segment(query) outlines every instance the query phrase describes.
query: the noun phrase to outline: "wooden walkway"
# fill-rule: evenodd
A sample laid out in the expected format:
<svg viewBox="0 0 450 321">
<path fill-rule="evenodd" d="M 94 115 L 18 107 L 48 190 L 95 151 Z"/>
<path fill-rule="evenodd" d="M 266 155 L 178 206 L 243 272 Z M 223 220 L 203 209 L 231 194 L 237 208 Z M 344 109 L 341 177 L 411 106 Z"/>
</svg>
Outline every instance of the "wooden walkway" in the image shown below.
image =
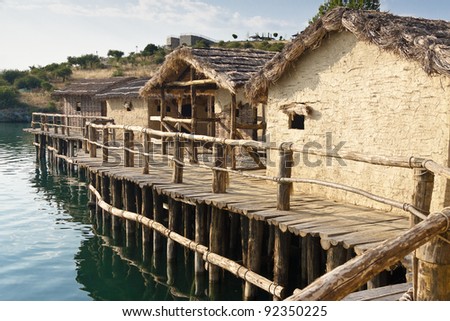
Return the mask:
<svg viewBox="0 0 450 321">
<path fill-rule="evenodd" d="M 185 167 L 182 185 L 171 182 L 173 170 L 168 159 L 160 156 L 154 156 L 150 163 L 150 169 L 149 174 L 142 174 L 142 168 L 108 164 L 103 167 L 101 157 L 91 158 L 81 151 L 73 159 L 75 163 L 82 167 L 88 167 L 91 171 L 108 176 L 112 176 L 133 182 L 141 187 L 148 186 L 154 189 L 159 193 L 185 202 L 202 203 L 246 216 L 251 219 L 262 220 L 281 229 L 303 237 L 309 235 L 320 238 L 320 242 L 324 250 L 341 243 L 346 249 L 354 249 L 357 255 L 370 248 L 374 247 L 387 239 L 400 235 L 409 228 L 409 219 L 405 216 L 358 206 L 340 203 L 325 199 L 321 197 L 295 192 L 291 198 L 291 211 L 280 211 L 276 209 L 277 199 L 277 188 L 275 184 L 257 179 L 231 174 L 229 186 L 226 193 L 212 193 L 211 188 L 212 175 L 211 170 L 197 167 Z M 259 174 L 265 174 L 263 169 Z M 101 155 L 100 148 L 97 155 Z"/>
</svg>

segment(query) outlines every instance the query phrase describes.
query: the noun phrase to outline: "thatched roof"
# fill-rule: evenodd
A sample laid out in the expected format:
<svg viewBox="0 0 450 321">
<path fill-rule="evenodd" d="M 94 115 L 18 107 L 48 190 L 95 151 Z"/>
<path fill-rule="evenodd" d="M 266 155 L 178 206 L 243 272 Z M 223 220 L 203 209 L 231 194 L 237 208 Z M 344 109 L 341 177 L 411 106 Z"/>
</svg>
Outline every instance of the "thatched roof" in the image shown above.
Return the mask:
<svg viewBox="0 0 450 321">
<path fill-rule="evenodd" d="M 75 80 L 68 85 L 64 88 L 59 90 L 55 90 L 51 95 L 56 97 L 69 96 L 93 96 L 108 90 L 133 78 L 127 77 L 115 77 L 113 78 L 91 79 L 81 79 Z"/>
<path fill-rule="evenodd" d="M 269 85 L 276 82 L 283 74 L 305 51 L 315 49 L 320 46 L 322 39 L 332 32 L 341 31 L 348 31 L 352 33 L 360 40 L 374 44 L 380 48 L 394 53 L 404 58 L 418 62 L 428 74 L 439 74 L 450 75 L 450 23 L 442 20 L 430 20 L 419 18 L 397 16 L 384 12 L 357 10 L 342 8 L 335 8 L 304 30 L 300 34 L 269 62 L 265 66 L 262 70 L 252 77 L 246 86 L 246 93 L 254 101 L 262 101 L 266 98 Z"/>
<path fill-rule="evenodd" d="M 274 56 L 273 52 L 251 49 L 236 49 L 208 48 L 202 49 L 186 47 L 182 47 L 177 49 L 167 56 L 164 63 L 157 72 L 150 80 L 141 91 L 141 95 L 145 96 L 150 94 L 151 91 L 159 87 L 169 80 L 177 80 L 173 77 L 179 75 L 189 66 L 193 66 L 197 72 L 203 73 L 207 78 L 211 79 L 220 87 L 228 90 L 233 93 L 236 93 L 236 89 L 243 86 L 258 70 Z"/>
<path fill-rule="evenodd" d="M 108 99 L 125 99 L 123 100 L 137 98 L 139 97 L 139 92 L 149 80 L 150 78 L 146 77 L 148 78 L 131 79 L 118 85 L 113 86 L 113 87 L 99 94 L 95 95 L 95 99 L 99 99 L 103 100 Z"/>
</svg>

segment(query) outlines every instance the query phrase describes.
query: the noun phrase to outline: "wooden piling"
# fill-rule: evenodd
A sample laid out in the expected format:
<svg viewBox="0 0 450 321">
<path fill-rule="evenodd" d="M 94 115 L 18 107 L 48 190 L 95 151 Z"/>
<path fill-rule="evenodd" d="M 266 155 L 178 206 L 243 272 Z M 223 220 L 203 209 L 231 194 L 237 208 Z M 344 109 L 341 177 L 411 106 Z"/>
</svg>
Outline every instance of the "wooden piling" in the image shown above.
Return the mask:
<svg viewBox="0 0 450 321">
<path fill-rule="evenodd" d="M 247 266 L 252 272 L 260 273 L 261 267 L 262 247 L 264 226 L 264 222 L 252 219 L 249 223 L 248 252 L 248 259 Z M 246 300 L 250 300 L 255 298 L 257 293 L 257 288 L 249 282 L 245 282 L 244 299 Z"/>
<path fill-rule="evenodd" d="M 440 236 L 443 238 L 435 238 L 417 250 L 418 268 L 418 274 L 416 300 L 419 301 L 450 301 L 450 246 L 449 242 L 450 238 L 450 233 L 448 231 Z"/>
<path fill-rule="evenodd" d="M 169 230 L 173 231 L 178 233 L 180 229 L 181 223 L 181 203 L 176 201 L 170 197 L 168 200 L 168 226 Z M 169 261 L 176 261 L 176 242 L 169 238 L 167 241 L 167 260 L 169 265 Z"/>
<path fill-rule="evenodd" d="M 420 168 L 416 168 L 414 171 L 414 190 L 412 198 L 412 205 L 417 209 L 421 211 L 427 215 L 430 213 L 430 209 L 431 203 L 434 184 L 434 174 L 428 170 Z M 416 298 L 418 297 L 418 291 L 419 287 L 418 283 L 419 265 L 418 250 L 413 252 L 412 267 L 411 275 L 412 273 L 413 293 L 413 297 Z M 412 227 L 420 222 L 419 218 L 411 214 L 410 219 L 410 226 Z M 431 261 L 435 261 L 432 258 Z M 424 293 L 423 291 L 420 292 Z"/>
<path fill-rule="evenodd" d="M 115 178 L 111 177 L 110 184 L 112 200 L 112 205 L 117 208 L 123 208 L 122 187 L 122 180 Z M 122 225 L 120 218 L 113 216 L 111 219 L 111 221 L 113 237 L 119 233 L 121 229 Z"/>
<path fill-rule="evenodd" d="M 274 251 L 274 283 L 278 284 L 285 287 L 288 283 L 289 271 L 289 262 L 290 240 L 291 236 L 289 232 L 283 233 L 279 228 L 275 228 Z M 280 298 L 274 296 L 274 300 L 279 300 Z"/>
<path fill-rule="evenodd" d="M 196 242 L 207 247 L 208 245 L 207 208 L 206 204 L 202 203 L 198 203 L 195 207 L 195 242 Z M 202 254 L 196 251 L 194 254 L 194 268 L 195 276 L 194 274 L 195 294 L 200 295 L 204 292 L 205 286 L 205 263 L 202 257 Z"/>
<path fill-rule="evenodd" d="M 413 270 L 414 298 L 419 301 L 433 301 L 450 300 L 450 293 L 449 289 L 450 279 L 450 243 L 443 240 L 450 240 L 450 232 L 441 234 L 442 238 L 435 238 L 415 251 L 416 257 L 413 262 Z M 424 169 L 414 169 L 415 187 L 413 198 L 413 205 L 424 213 L 429 214 L 434 184 L 434 174 Z M 420 220 L 415 217 L 411 217 L 412 224 L 417 224 Z"/>
<path fill-rule="evenodd" d="M 308 284 L 312 283 L 314 280 L 324 274 L 324 272 L 322 269 L 322 257 L 321 253 L 322 249 L 320 244 L 320 240 L 318 237 L 314 237 L 310 235 L 308 235 L 303 239 L 306 240 L 307 260 L 307 264 L 306 268 L 308 277 Z"/>
<path fill-rule="evenodd" d="M 158 194 L 156 190 L 154 188 L 152 192 L 153 200 L 153 217 L 156 222 L 161 223 L 162 223 L 163 219 L 163 203 L 162 196 Z M 155 232 L 154 234 L 153 232 L 153 249 L 154 255 L 162 250 L 162 237 L 159 233 Z"/>
<path fill-rule="evenodd" d="M 123 180 L 123 190 L 124 208 L 131 212 L 136 212 L 135 193 L 134 187 L 133 183 L 129 181 Z M 125 220 L 125 224 L 126 246 L 131 247 L 136 244 L 136 222 L 129 220 Z"/>
<path fill-rule="evenodd" d="M 200 244 L 207 246 L 208 241 L 207 226 L 207 208 L 206 204 L 202 203 L 197 203 L 195 209 L 195 241 Z M 204 262 L 200 253 L 196 252 L 195 255 L 195 267 L 194 269 L 196 274 L 200 274 L 205 272 Z"/>
<path fill-rule="evenodd" d="M 241 237 L 242 259 L 243 265 L 247 267 L 249 266 L 248 261 L 248 250 L 249 230 L 249 218 L 246 216 L 242 216 L 241 215 L 240 220 Z"/>
<path fill-rule="evenodd" d="M 41 160 L 45 160 L 46 156 L 46 150 L 47 140 L 46 136 L 42 134 L 41 136 L 40 134 L 40 153 L 39 151 L 40 158 Z"/>
<path fill-rule="evenodd" d="M 107 202 L 111 202 L 111 192 L 110 188 L 111 188 L 110 184 L 110 180 L 108 176 L 102 174 L 101 178 L 102 192 L 102 196 L 106 203 Z M 103 231 L 110 231 L 111 229 L 111 215 L 105 211 L 103 209 L 102 214 L 102 221 Z"/>
<path fill-rule="evenodd" d="M 141 211 L 142 215 L 148 218 L 153 219 L 153 204 L 152 189 L 148 186 L 144 186 L 142 189 L 142 207 Z M 152 245 L 151 241 L 153 237 L 153 231 L 146 226 L 142 226 L 142 255 L 144 262 L 147 262 L 151 255 L 151 245 Z"/>
<path fill-rule="evenodd" d="M 224 227 L 226 224 L 225 220 L 226 218 L 225 214 L 223 210 L 216 207 L 211 207 L 211 222 L 209 238 L 209 248 L 211 252 L 221 255 L 224 253 L 224 244 L 223 240 L 224 238 L 224 234 L 228 232 Z M 215 283 L 220 281 L 221 271 L 219 267 L 209 264 L 209 283 Z"/>
<path fill-rule="evenodd" d="M 349 258 L 349 250 L 344 248 L 342 245 L 336 245 L 338 246 L 333 246 L 328 249 L 326 253 L 327 254 L 326 269 L 326 273 L 330 272 L 334 269 L 343 264 L 347 262 Z"/>
</svg>

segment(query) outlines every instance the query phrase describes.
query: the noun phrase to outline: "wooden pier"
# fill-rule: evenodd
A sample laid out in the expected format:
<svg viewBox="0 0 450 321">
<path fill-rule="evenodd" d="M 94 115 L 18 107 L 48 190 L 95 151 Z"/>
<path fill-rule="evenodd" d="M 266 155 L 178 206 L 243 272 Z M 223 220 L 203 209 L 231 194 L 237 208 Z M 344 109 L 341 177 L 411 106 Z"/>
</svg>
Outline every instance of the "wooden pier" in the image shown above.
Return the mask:
<svg viewBox="0 0 450 321">
<path fill-rule="evenodd" d="M 113 125 L 110 119 L 99 117 L 85 118 L 80 122 L 81 126 L 70 126 L 67 118 L 74 116 L 35 114 L 30 132 L 34 134 L 37 156 L 75 167 L 89 178 L 92 202 L 97 204 L 99 219 L 113 234 L 124 228 L 127 243 L 131 246 L 137 242 L 142 245 L 143 258 L 157 258 L 159 252 L 166 251 L 167 262 L 176 260 L 175 249 L 179 244 L 195 253 L 195 273 L 198 278 L 197 290 L 201 291 L 201 279 L 207 274 L 211 297 L 222 276 L 222 271 L 227 270 L 245 281 L 244 300 L 254 299 L 261 289 L 271 294 L 275 300 L 283 299 L 300 300 L 342 299 L 355 290 L 368 288 L 364 295 L 369 298 L 371 289 L 378 288 L 375 297 L 400 298 L 405 285 L 383 287 L 400 281 L 393 279 L 394 270 L 414 286 L 414 298 L 418 300 L 450 300 L 448 287 L 442 288 L 436 278 L 448 280 L 450 263 L 442 253 L 449 253 L 448 233 L 449 223 L 449 211 L 445 209 L 437 215 L 428 215 L 432 194 L 434 173 L 450 178 L 450 170 L 429 160 L 414 158 L 392 158 L 365 156 L 356 154 L 336 155 L 323 154 L 318 156 L 338 157 L 388 166 L 406 167 L 423 174 L 414 182 L 416 191 L 411 203 L 392 200 L 336 183 L 292 178 L 289 165 L 296 150 L 292 144 L 282 144 L 276 147 L 279 151 L 279 176 L 270 178 L 258 167 L 227 168 L 227 150 L 233 148 L 250 147 L 264 151 L 273 147 L 261 142 L 162 132 L 134 126 Z M 403 210 L 405 215 L 331 201 L 319 196 L 291 192 L 293 183 L 319 184 L 352 192 Z M 198 147 L 193 160 L 191 154 L 185 152 L 185 147 L 193 144 Z M 162 139 L 170 145 L 160 154 Z M 123 135 L 116 135 L 116 131 L 121 131 Z M 437 254 L 432 247 L 440 249 Z"/>
</svg>

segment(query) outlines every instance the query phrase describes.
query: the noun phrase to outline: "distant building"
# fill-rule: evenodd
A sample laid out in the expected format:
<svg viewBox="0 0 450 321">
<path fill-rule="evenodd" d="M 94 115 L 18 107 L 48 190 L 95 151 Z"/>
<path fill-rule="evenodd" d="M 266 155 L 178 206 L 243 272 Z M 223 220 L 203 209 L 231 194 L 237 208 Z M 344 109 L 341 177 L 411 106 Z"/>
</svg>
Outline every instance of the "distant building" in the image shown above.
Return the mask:
<svg viewBox="0 0 450 321">
<path fill-rule="evenodd" d="M 173 50 L 178 47 L 180 46 L 180 38 L 174 37 L 169 36 L 168 38 L 167 36 L 166 47 L 169 49 Z"/>
<path fill-rule="evenodd" d="M 167 39 L 166 43 L 166 47 L 171 50 L 175 49 L 181 45 L 183 45 L 191 47 L 195 46 L 198 42 L 203 41 L 206 45 L 211 45 L 215 43 L 213 40 L 201 36 L 195 35 L 180 35 L 180 38 L 169 36 Z"/>
</svg>

